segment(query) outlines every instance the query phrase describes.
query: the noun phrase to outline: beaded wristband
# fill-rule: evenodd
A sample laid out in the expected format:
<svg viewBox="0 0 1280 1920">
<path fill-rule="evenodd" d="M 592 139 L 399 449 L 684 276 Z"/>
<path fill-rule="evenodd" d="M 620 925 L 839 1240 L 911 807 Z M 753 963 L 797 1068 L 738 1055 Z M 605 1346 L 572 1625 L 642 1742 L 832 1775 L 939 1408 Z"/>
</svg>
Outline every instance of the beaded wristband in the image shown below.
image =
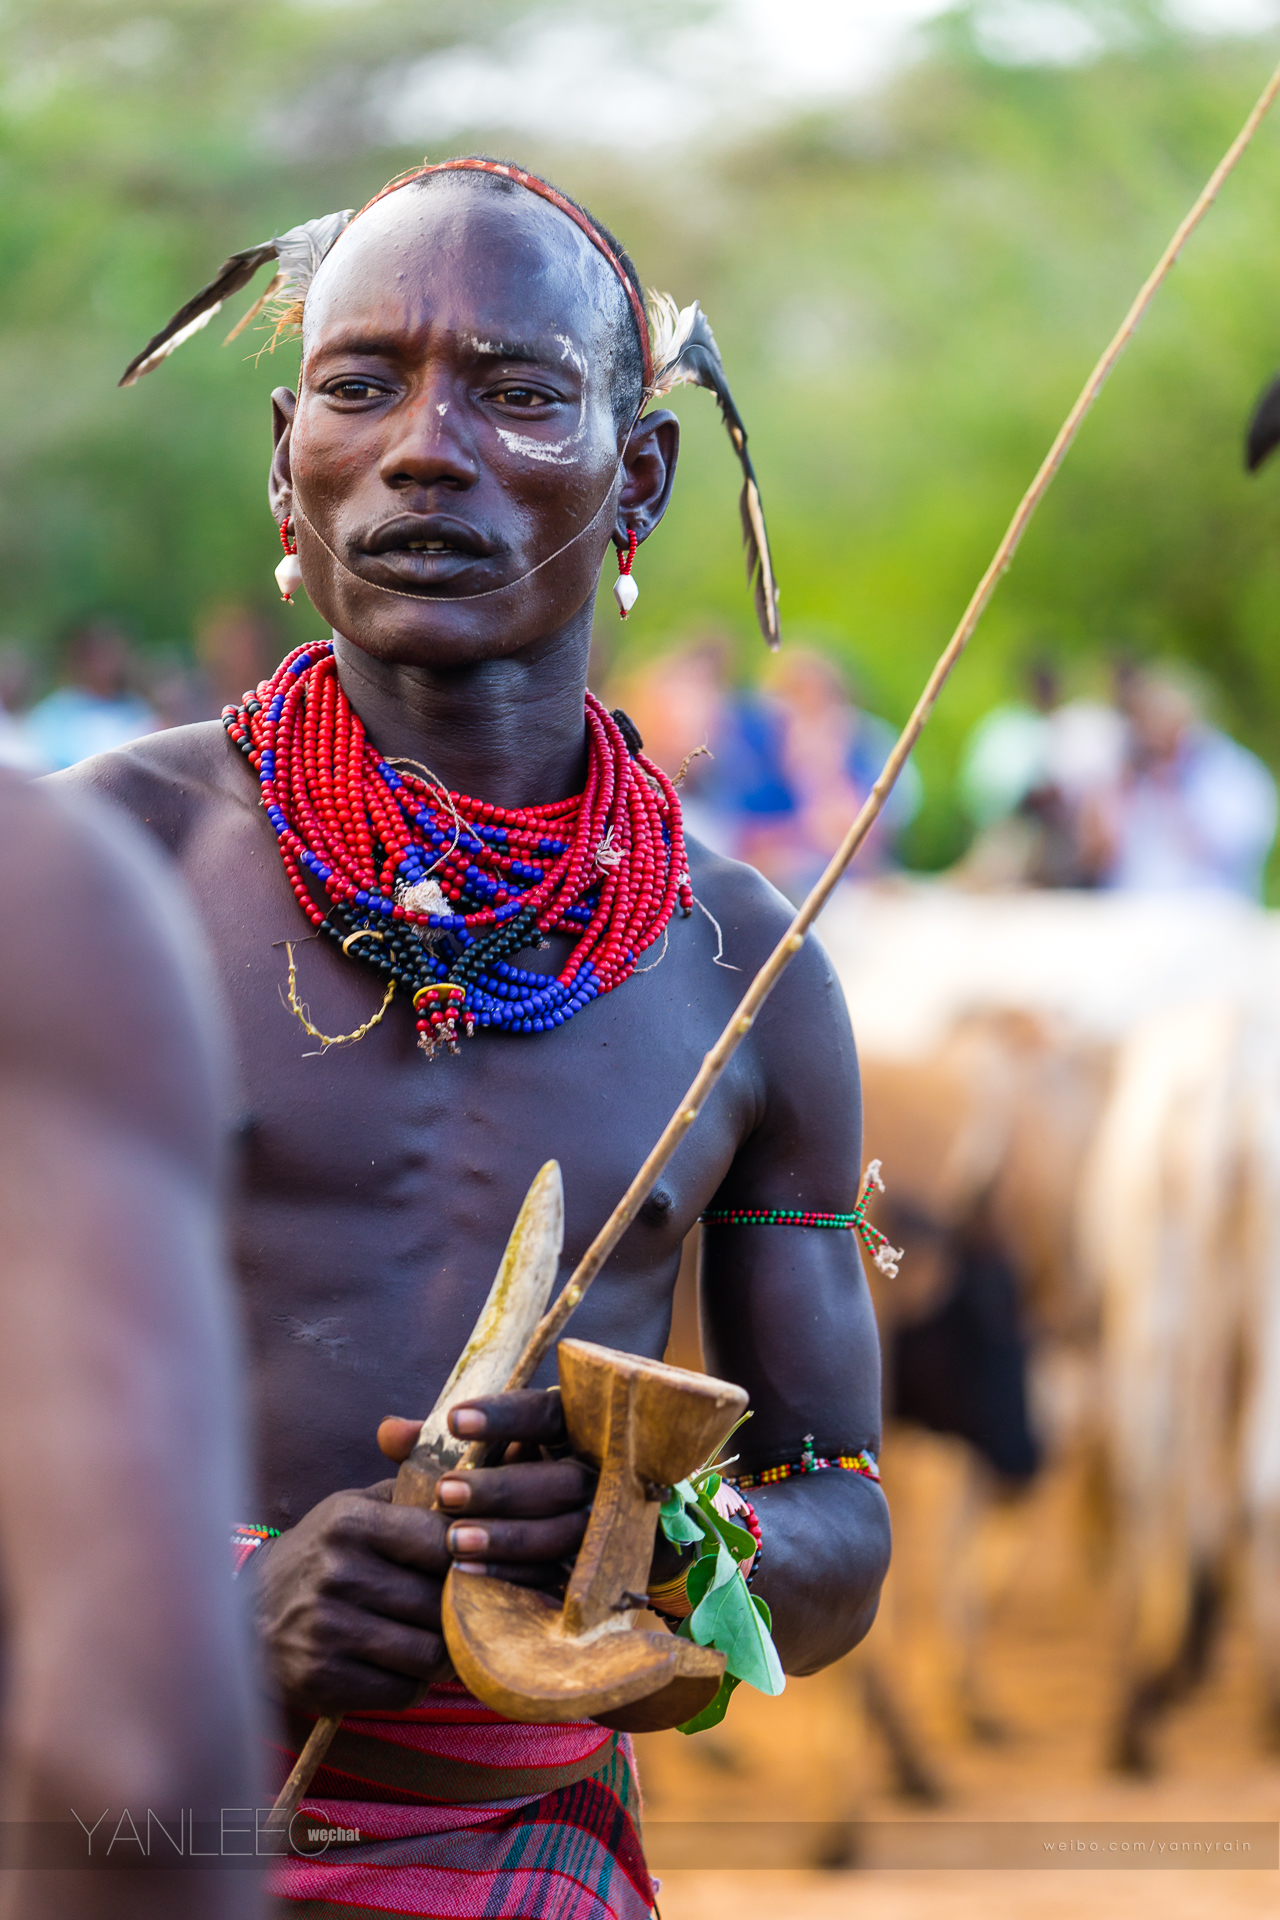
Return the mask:
<svg viewBox="0 0 1280 1920">
<path fill-rule="evenodd" d="M 709 1210 L 700 1215 L 703 1225 L 728 1226 L 765 1225 L 852 1231 L 857 1235 L 877 1268 L 888 1277 L 896 1278 L 903 1250 L 893 1248 L 887 1239 L 866 1217 L 866 1209 L 873 1191 L 885 1191 L 879 1159 L 869 1162 L 853 1212 L 844 1213 L 771 1207 Z"/>
<path fill-rule="evenodd" d="M 240 1524 L 234 1528 L 231 1537 L 232 1561 L 232 1578 L 236 1578 L 254 1554 L 269 1541 L 280 1536 L 280 1529 L 250 1524 Z"/>
<path fill-rule="evenodd" d="M 805 1445 L 798 1463 L 784 1462 L 765 1468 L 760 1473 L 740 1475 L 733 1483 L 740 1491 L 782 1482 L 796 1475 L 836 1469 L 857 1473 L 879 1484 L 881 1477 L 876 1458 L 867 1450 L 840 1454 L 833 1458 L 816 1456 L 812 1447 L 813 1435 L 805 1435 Z"/>
</svg>

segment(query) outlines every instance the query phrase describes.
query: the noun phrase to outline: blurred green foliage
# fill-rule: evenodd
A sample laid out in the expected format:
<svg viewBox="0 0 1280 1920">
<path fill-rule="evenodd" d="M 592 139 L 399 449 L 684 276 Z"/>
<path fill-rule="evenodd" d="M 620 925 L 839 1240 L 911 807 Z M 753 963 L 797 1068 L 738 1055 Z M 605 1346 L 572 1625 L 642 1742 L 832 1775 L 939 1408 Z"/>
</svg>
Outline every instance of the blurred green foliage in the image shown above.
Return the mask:
<svg viewBox="0 0 1280 1920">
<path fill-rule="evenodd" d="M 1275 51 L 1268 42 L 1179 39 L 1135 7 L 1122 46 L 1078 68 L 1000 66 L 982 58 L 965 13 L 936 28 L 932 53 L 882 92 L 701 156 L 631 162 L 524 139 L 517 148 L 621 231 L 648 281 L 706 306 L 752 433 L 783 591 L 784 632 L 838 651 L 875 709 L 901 720 L 1086 372 L 1258 91 Z M 212 601 L 270 602 L 277 549 L 265 502 L 269 389 L 293 380 L 297 350 L 246 361 L 251 334 L 223 352 L 219 321 L 133 391 L 114 386 L 128 357 L 230 251 L 334 206 L 356 204 L 420 152 L 382 144 L 370 103 L 388 66 L 501 27 L 519 8 L 471 3 L 465 17 L 434 2 L 173 0 L 144 14 L 124 0 L 13 0 L 0 10 L 9 54 L 0 111 L 1 632 L 47 652 L 65 620 L 91 608 L 116 612 L 150 645 L 181 640 Z M 1074 690 L 1101 683 L 1114 648 L 1191 661 L 1220 688 L 1222 721 L 1280 767 L 1280 466 L 1251 482 L 1241 470 L 1242 425 L 1259 388 L 1280 363 L 1280 120 L 1268 126 L 1193 243 L 1091 418 L 934 720 L 920 755 L 928 796 L 913 848 L 922 865 L 940 865 L 962 842 L 950 779 L 963 734 L 1038 651 L 1057 655 Z M 685 451 L 673 511 L 636 566 L 643 594 L 624 641 L 637 654 L 711 627 L 734 634 L 744 678 L 761 662 L 737 548 L 735 470 L 708 396 L 684 391 Z M 480 128 L 448 150 L 511 150 L 500 128 Z M 281 613 L 282 641 L 316 630 L 312 612 Z"/>
</svg>

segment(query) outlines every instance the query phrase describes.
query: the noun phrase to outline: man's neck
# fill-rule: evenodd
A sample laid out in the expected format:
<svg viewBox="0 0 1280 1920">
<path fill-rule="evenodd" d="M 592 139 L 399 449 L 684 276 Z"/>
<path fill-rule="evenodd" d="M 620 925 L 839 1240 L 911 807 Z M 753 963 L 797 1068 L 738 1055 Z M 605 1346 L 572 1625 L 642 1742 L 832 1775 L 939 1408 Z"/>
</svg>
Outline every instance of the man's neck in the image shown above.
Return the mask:
<svg viewBox="0 0 1280 1920">
<path fill-rule="evenodd" d="M 515 655 L 445 671 L 378 660 L 338 634 L 333 637 L 340 682 L 376 749 L 386 757 L 419 761 L 448 787 L 509 808 L 564 799 L 583 790 L 586 768 L 584 693 L 590 630 L 588 619 L 580 633 L 567 632 Z"/>
</svg>

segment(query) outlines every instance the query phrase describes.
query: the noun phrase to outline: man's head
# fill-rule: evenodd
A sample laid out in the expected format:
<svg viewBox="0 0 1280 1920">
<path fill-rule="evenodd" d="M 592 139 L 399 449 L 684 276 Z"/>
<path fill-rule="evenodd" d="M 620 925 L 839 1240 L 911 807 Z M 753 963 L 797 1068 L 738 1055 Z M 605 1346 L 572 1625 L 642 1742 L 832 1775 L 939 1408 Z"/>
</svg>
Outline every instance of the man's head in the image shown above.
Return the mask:
<svg viewBox="0 0 1280 1920">
<path fill-rule="evenodd" d="M 98 620 L 74 626 L 66 635 L 63 645 L 64 674 L 68 683 L 102 700 L 118 699 L 127 691 L 131 661 L 131 649 L 125 635 L 109 621 Z"/>
<path fill-rule="evenodd" d="M 374 202 L 340 237 L 315 275 L 303 311 L 303 360 L 298 396 L 277 392 L 272 508 L 294 518 L 307 593 L 338 631 L 380 659 L 448 668 L 512 653 L 578 625 L 585 641 L 599 565 L 611 538 L 646 537 L 666 510 L 679 440 L 675 417 L 661 412 L 636 425 L 644 384 L 641 341 L 631 300 L 617 271 L 570 215 L 523 188 L 488 173 L 442 172 L 411 181 Z"/>
</svg>

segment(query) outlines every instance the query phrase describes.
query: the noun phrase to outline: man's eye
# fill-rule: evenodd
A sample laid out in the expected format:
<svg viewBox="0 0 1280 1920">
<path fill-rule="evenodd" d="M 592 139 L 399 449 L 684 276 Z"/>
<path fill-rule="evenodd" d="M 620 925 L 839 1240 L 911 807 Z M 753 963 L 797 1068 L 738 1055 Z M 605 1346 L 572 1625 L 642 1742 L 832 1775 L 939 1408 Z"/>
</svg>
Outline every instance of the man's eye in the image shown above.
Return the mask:
<svg viewBox="0 0 1280 1920">
<path fill-rule="evenodd" d="M 357 379 L 350 379 L 334 383 L 327 390 L 329 396 L 351 401 L 361 401 L 378 395 L 382 390 L 370 382 Z"/>
<path fill-rule="evenodd" d="M 492 396 L 499 404 L 522 409 L 527 409 L 551 403 L 552 396 L 539 390 L 528 387 L 508 386 L 499 390 Z"/>
</svg>

